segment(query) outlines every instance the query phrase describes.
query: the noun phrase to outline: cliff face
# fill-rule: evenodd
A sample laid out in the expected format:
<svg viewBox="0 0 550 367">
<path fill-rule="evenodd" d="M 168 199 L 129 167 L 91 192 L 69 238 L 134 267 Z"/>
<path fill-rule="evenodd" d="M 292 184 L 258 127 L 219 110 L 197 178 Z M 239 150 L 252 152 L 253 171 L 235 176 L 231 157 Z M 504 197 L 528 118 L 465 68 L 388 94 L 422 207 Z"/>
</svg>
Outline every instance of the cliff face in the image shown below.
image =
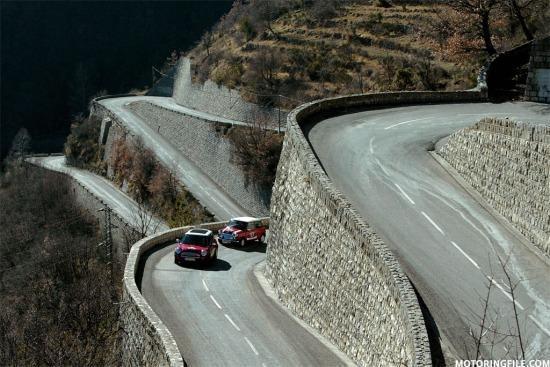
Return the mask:
<svg viewBox="0 0 550 367">
<path fill-rule="evenodd" d="M 546 256 L 550 256 L 550 125 L 534 125 L 506 120 L 486 119 L 469 128 L 458 131 L 451 136 L 441 150 L 441 154 L 487 201 L 493 208 L 511 222 L 521 233 L 541 250 Z"/>
</svg>

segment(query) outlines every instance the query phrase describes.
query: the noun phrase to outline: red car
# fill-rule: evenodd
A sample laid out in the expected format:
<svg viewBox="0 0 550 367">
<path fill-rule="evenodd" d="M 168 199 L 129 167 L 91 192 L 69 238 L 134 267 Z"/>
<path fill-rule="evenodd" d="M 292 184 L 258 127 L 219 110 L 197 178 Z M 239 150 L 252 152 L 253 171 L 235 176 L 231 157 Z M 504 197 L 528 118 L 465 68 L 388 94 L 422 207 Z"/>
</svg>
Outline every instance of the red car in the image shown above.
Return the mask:
<svg viewBox="0 0 550 367">
<path fill-rule="evenodd" d="M 244 246 L 249 241 L 255 240 L 261 243 L 265 243 L 266 233 L 266 228 L 261 223 L 260 219 L 249 217 L 238 217 L 230 220 L 226 226 L 226 227 L 219 231 L 218 238 L 219 241 L 224 244 L 240 244 L 240 246 Z"/>
<path fill-rule="evenodd" d="M 174 255 L 176 264 L 181 264 L 187 262 L 200 263 L 205 264 L 203 263 L 214 262 L 217 258 L 218 248 L 218 244 L 214 236 L 212 231 L 205 229 L 190 229 L 184 236 L 178 240 Z"/>
</svg>

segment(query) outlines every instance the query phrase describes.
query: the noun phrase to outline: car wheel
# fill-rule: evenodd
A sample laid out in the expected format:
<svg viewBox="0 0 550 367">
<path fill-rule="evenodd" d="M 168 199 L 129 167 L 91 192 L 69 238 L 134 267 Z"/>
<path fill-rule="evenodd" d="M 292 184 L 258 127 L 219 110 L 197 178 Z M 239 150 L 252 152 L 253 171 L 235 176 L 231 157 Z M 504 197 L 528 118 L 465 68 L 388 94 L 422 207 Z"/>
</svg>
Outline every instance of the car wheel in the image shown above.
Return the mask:
<svg viewBox="0 0 550 367">
<path fill-rule="evenodd" d="M 265 243 L 265 235 L 262 235 L 259 241 L 261 244 Z"/>
<path fill-rule="evenodd" d="M 243 247 L 245 246 L 246 242 L 244 238 L 240 240 L 240 246 Z"/>
</svg>

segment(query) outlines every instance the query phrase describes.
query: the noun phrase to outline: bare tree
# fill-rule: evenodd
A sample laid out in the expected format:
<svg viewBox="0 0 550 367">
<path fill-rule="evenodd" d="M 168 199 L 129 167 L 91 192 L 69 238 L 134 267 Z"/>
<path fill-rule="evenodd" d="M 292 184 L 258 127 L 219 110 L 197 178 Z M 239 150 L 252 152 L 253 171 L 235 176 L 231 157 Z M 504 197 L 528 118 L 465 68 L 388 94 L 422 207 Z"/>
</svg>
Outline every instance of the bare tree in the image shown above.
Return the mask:
<svg viewBox="0 0 550 367">
<path fill-rule="evenodd" d="M 272 0 L 268 1 L 262 0 L 257 0 L 252 4 L 256 17 L 256 21 L 259 25 L 268 30 L 278 40 L 280 39 L 280 35 L 273 29 L 273 21 L 279 16 L 283 6 L 283 2 L 279 0 Z"/>
<path fill-rule="evenodd" d="M 512 13 L 519 23 L 524 34 L 527 40 L 531 40 L 534 38 L 533 34 L 530 29 L 523 14 L 523 8 L 529 6 L 532 1 L 527 1 L 521 6 L 517 0 L 503 0 L 504 4 L 505 5 L 510 8 L 511 13 Z"/>
<path fill-rule="evenodd" d="M 29 152 L 30 149 L 31 137 L 27 129 L 23 127 L 24 128 L 20 128 L 13 139 L 11 147 L 8 155 L 12 158 L 20 158 Z"/>
<path fill-rule="evenodd" d="M 470 356 L 466 347 L 466 357 L 475 359 L 486 358 L 496 358 L 500 356 L 494 356 L 494 350 L 497 345 L 505 345 L 506 356 L 519 359 L 525 359 L 525 340 L 517 304 L 517 288 L 521 280 L 514 281 L 508 267 L 510 255 L 503 258 L 495 252 L 499 263 L 499 268 L 504 276 L 503 286 L 498 284 L 491 264 L 489 264 L 491 270 L 490 275 L 486 275 L 487 281 L 485 296 L 479 296 L 482 304 L 481 312 L 471 311 L 474 318 L 471 322 L 476 327 L 470 327 L 469 334 L 472 338 L 475 349 L 475 354 Z M 513 311 L 512 318 L 512 323 L 508 322 L 505 328 L 501 325 L 503 321 L 500 316 L 502 311 L 493 307 L 492 302 L 493 290 L 496 285 L 504 292 L 507 292 L 511 307 Z"/>
<path fill-rule="evenodd" d="M 256 90 L 262 93 L 273 93 L 276 88 L 277 82 L 277 73 L 281 65 L 281 60 L 274 53 L 269 50 L 264 48 L 265 49 L 260 50 L 256 57 L 250 61 L 247 73 L 245 75 L 245 79 L 250 83 L 254 85 Z"/>
<path fill-rule="evenodd" d="M 210 49 L 214 41 L 212 32 L 208 31 L 207 31 L 202 35 L 200 43 L 205 50 L 208 58 L 210 55 Z"/>
<path fill-rule="evenodd" d="M 492 34 L 490 26 L 491 14 L 499 2 L 496 0 L 457 0 L 450 3 L 452 7 L 453 7 L 460 12 L 467 14 L 474 15 L 477 19 L 477 24 L 478 30 L 484 42 L 486 51 L 490 55 L 496 54 L 496 50 L 493 44 L 492 38 Z"/>
<path fill-rule="evenodd" d="M 132 222 L 131 224 L 135 231 L 139 239 L 143 238 L 156 232 L 160 225 L 161 225 L 161 221 L 157 218 L 155 216 L 143 202 L 138 202 L 138 205 L 132 216 Z"/>
<path fill-rule="evenodd" d="M 261 188 L 270 188 L 273 184 L 275 178 L 276 170 L 282 146 L 283 137 L 275 131 L 268 129 L 269 119 L 265 116 L 257 114 L 251 118 L 252 124 L 248 127 L 235 127 L 230 130 L 228 136 L 232 143 L 232 159 L 243 171 L 247 179 L 254 184 Z"/>
</svg>

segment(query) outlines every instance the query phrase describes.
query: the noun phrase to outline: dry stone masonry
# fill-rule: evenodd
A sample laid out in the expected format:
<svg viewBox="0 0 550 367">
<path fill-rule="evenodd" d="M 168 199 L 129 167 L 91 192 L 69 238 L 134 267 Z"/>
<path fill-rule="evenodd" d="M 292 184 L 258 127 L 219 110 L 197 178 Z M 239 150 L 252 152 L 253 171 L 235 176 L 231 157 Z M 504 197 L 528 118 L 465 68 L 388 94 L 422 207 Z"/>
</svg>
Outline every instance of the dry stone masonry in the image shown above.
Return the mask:
<svg viewBox="0 0 550 367">
<path fill-rule="evenodd" d="M 484 98 L 483 91 L 478 90 L 465 92 L 411 92 L 356 95 L 327 99 L 303 105 L 289 113 L 285 139 L 272 196 L 270 216 L 270 235 L 267 255 L 266 274 L 281 301 L 300 318 L 320 332 L 361 366 L 431 366 L 431 357 L 427 333 L 418 300 L 410 283 L 391 252 L 359 215 L 343 195 L 336 190 L 322 168 L 303 133 L 302 126 L 330 116 L 372 107 L 394 105 L 478 101 Z"/>
<path fill-rule="evenodd" d="M 286 120 L 287 112 L 269 108 L 264 108 L 252 103 L 243 100 L 239 91 L 230 89 L 224 86 L 219 86 L 208 79 L 203 85 L 192 83 L 191 68 L 191 61 L 187 58 L 183 58 L 178 62 L 176 76 L 173 88 L 173 99 L 179 104 L 194 109 L 233 120 L 246 122 L 250 121 L 259 116 L 263 116 L 273 123 L 274 125 Z"/>
<path fill-rule="evenodd" d="M 337 204 L 323 185 L 308 173 L 307 165 L 296 147 L 297 139 L 292 135 L 287 136 L 278 178 L 272 209 L 273 223 L 268 251 L 268 276 L 277 290 L 280 300 L 295 314 L 320 332 L 355 361 L 365 366 L 414 365 L 416 351 L 413 324 L 423 324 L 419 308 L 414 320 L 410 320 L 402 301 L 414 305 L 416 301 L 413 293 L 408 294 L 409 299 L 403 300 L 398 286 L 387 281 L 398 275 L 403 286 L 408 286 L 408 280 L 399 273 L 398 266 L 388 267 L 385 261 L 394 259 L 378 238 L 367 226 L 361 226 L 348 207 Z"/>
<path fill-rule="evenodd" d="M 266 216 L 269 211 L 270 192 L 263 192 L 251 182 L 248 182 L 241 168 L 232 162 L 231 143 L 225 135 L 233 126 L 229 124 L 215 123 L 190 116 L 155 105 L 148 102 L 135 102 L 127 107 L 162 135 L 215 182 L 238 203 L 256 216 Z"/>
<path fill-rule="evenodd" d="M 442 148 L 440 153 L 488 202 L 496 210 L 513 224 L 521 233 L 541 250 L 546 256 L 550 256 L 550 122 L 546 125 L 534 125 L 506 120 L 484 119 L 473 126 L 454 133 Z"/>
</svg>

